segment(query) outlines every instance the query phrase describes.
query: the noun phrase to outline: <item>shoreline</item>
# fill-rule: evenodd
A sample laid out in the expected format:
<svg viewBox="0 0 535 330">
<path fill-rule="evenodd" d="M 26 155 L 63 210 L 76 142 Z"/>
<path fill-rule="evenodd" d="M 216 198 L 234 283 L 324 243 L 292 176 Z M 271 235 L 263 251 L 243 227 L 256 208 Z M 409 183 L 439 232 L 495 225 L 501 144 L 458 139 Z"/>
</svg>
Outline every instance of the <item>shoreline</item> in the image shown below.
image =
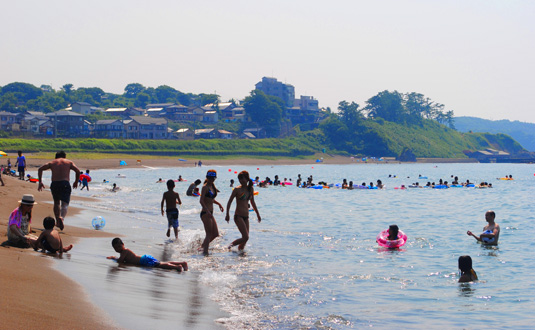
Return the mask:
<svg viewBox="0 0 535 330">
<path fill-rule="evenodd" d="M 87 292 L 81 285 L 62 273 L 54 267 L 54 263 L 59 257 L 27 249 L 6 246 L 0 248 L 0 278 L 3 284 L 3 289 L 0 294 L 0 308 L 3 312 L 3 323 L 11 328 L 45 328 L 68 329 L 81 328 L 104 329 L 115 329 L 119 328 L 109 315 L 91 301 Z M 23 182 L 14 177 L 7 177 L 3 175 L 5 186 L 0 186 L 0 199 L 4 215 L 0 221 L 0 242 L 6 241 L 7 224 L 10 212 L 19 205 L 19 201 L 23 194 L 30 193 L 34 195 L 38 204 L 34 206 L 32 213 L 32 229 L 35 235 L 39 235 L 43 228 L 42 219 L 47 216 L 53 214 L 51 203 L 52 199 L 49 191 L 38 192 L 36 183 Z M 76 244 L 80 238 L 113 236 L 112 234 L 94 231 L 69 225 L 68 219 L 81 211 L 77 207 L 70 207 L 65 229 L 61 235 L 64 245 L 74 244 L 73 253 L 76 253 Z M 69 252 L 62 257 L 69 258 Z"/>
<path fill-rule="evenodd" d="M 188 157 L 180 161 L 179 156 L 173 157 L 124 155 L 119 156 L 113 155 L 95 153 L 78 155 L 76 152 L 71 154 L 67 154 L 67 158 L 73 161 L 81 171 L 84 170 L 132 168 L 151 167 L 193 167 L 200 159 L 203 163 L 203 167 L 215 166 L 258 165 L 270 166 L 293 165 L 319 165 L 324 164 L 337 165 L 390 164 L 418 164 L 441 163 L 478 163 L 476 159 L 452 158 L 417 158 L 417 162 L 402 162 L 389 158 L 384 161 L 369 160 L 364 162 L 359 159 L 343 156 L 332 156 L 325 154 L 318 154 L 311 158 L 276 158 L 272 159 L 262 158 L 246 158 L 242 157 L 234 158 L 194 158 Z M 44 164 L 52 160 L 50 156 L 26 154 L 27 160 L 27 170 L 36 170 Z M 124 161 L 128 164 L 125 166 L 120 165 L 120 161 Z M 109 156 L 112 158 L 101 158 L 99 157 Z M 91 158 L 83 157 L 89 155 L 93 156 Z M 321 162 L 316 162 L 320 159 L 324 160 Z M 4 157 L 6 162 L 8 157 Z"/>
</svg>

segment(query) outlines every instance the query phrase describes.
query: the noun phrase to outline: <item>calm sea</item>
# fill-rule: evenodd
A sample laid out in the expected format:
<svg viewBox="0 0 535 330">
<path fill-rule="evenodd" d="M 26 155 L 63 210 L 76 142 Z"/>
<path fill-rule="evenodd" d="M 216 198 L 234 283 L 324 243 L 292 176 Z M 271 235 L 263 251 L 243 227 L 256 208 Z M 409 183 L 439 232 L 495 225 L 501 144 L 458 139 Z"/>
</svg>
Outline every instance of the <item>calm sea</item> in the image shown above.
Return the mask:
<svg viewBox="0 0 535 330">
<path fill-rule="evenodd" d="M 535 281 L 533 275 L 535 236 L 534 226 L 535 166 L 506 164 L 380 164 L 340 165 L 313 164 L 304 166 L 247 166 L 215 167 L 218 172 L 216 184 L 220 190 L 217 200 L 225 205 L 231 192 L 230 179 L 237 181 L 235 171 L 248 170 L 252 176 L 290 178 L 295 182 L 298 174 L 331 183 L 341 183 L 344 178 L 357 183 L 381 180 L 386 186 L 384 190 L 299 189 L 294 186 L 261 188 L 256 199 L 262 218 L 261 224 L 251 212 L 251 235 L 245 253 L 228 252 L 225 247 L 240 235 L 233 222 L 227 224 L 222 213 L 215 214 L 222 236 L 213 243 L 210 257 L 203 257 L 197 250 L 204 236 L 198 199 L 184 195 L 188 184 L 198 178 L 203 178 L 208 168 L 131 168 L 93 171 L 90 192 L 75 191 L 75 195 L 96 197 L 97 203 L 75 202 L 87 209 L 80 215 L 67 218 L 67 223 L 90 228 L 92 217 L 101 215 L 108 221 L 104 230 L 121 234 L 126 246 L 139 254 L 150 254 L 162 260 L 187 260 L 191 270 L 183 274 L 162 270 L 137 267 L 121 267 L 104 257 L 115 254 L 108 239 L 86 239 L 76 246 L 69 258 L 56 262 L 57 267 L 86 288 L 92 300 L 125 328 L 196 329 L 322 329 L 399 328 L 532 329 L 535 321 Z M 189 181 L 176 183 L 181 198 L 179 239 L 176 243 L 165 236 L 167 223 L 160 213 L 160 203 L 165 184 L 155 182 L 159 179 L 176 179 L 180 175 Z M 451 182 L 453 175 L 475 182 L 488 181 L 495 186 L 491 189 L 461 188 L 400 190 L 393 187 L 443 179 Z M 484 247 L 465 234 L 467 230 L 480 233 L 485 224 L 484 212 L 493 209 L 501 229 L 499 247 Z M 397 224 L 408 236 L 408 243 L 399 250 L 387 250 L 378 247 L 374 237 L 391 224 Z M 458 285 L 457 259 L 460 255 L 471 255 L 480 282 Z M 117 194 L 108 190 L 113 182 L 122 188 Z M 513 175 L 514 181 L 496 180 L 506 175 Z M 430 179 L 418 180 L 420 174 Z M 119 173 L 127 178 L 116 178 Z"/>
</svg>

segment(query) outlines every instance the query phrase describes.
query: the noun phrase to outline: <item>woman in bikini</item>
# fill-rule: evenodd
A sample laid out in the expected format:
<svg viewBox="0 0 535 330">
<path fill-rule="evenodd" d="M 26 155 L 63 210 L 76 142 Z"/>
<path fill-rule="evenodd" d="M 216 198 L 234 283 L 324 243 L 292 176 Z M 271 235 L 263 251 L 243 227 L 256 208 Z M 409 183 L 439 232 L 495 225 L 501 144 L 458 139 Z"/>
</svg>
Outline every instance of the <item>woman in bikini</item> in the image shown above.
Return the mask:
<svg viewBox="0 0 535 330">
<path fill-rule="evenodd" d="M 228 202 L 227 207 L 226 220 L 228 223 L 230 219 L 229 212 L 233 199 L 236 198 L 236 208 L 234 218 L 235 223 L 241 233 L 242 237 L 232 242 L 228 248 L 230 249 L 234 246 L 238 245 L 239 250 L 243 250 L 249 238 L 249 204 L 251 205 L 257 216 L 258 222 L 261 222 L 261 218 L 254 199 L 253 181 L 251 180 L 247 171 L 243 171 L 239 173 L 238 178 L 240 185 L 233 190 Z"/>
<path fill-rule="evenodd" d="M 218 191 L 214 184 L 217 174 L 215 170 L 209 170 L 206 175 L 206 179 L 204 182 L 200 195 L 200 202 L 202 209 L 200 216 L 205 228 L 206 236 L 201 246 L 204 255 L 208 255 L 209 243 L 219 236 L 218 227 L 215 219 L 213 215 L 213 204 L 217 204 L 219 207 L 222 213 L 224 210 L 221 204 L 215 200 Z"/>
</svg>

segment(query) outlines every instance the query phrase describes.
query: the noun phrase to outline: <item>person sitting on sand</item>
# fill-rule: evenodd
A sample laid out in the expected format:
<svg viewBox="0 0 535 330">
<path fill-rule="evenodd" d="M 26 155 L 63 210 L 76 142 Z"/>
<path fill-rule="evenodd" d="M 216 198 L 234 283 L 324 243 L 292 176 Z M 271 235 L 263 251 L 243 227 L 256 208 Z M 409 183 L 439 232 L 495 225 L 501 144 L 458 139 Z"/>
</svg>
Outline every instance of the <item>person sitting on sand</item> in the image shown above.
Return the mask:
<svg viewBox="0 0 535 330">
<path fill-rule="evenodd" d="M 37 251 L 39 248 L 43 248 L 43 252 L 49 252 L 55 254 L 59 252 L 60 257 L 64 252 L 70 251 L 73 247 L 72 244 L 66 247 L 63 247 L 62 241 L 58 231 L 54 229 L 55 223 L 55 219 L 51 217 L 45 217 L 43 221 L 43 225 L 45 229 L 39 236 L 35 245 L 33 248 Z"/>
<path fill-rule="evenodd" d="M 470 256 L 466 255 L 464 256 L 460 256 L 458 260 L 458 267 L 460 271 L 460 277 L 458 281 L 460 283 L 470 282 L 477 281 L 478 279 L 476 272 L 473 270 L 472 265 L 472 260 Z"/>
<path fill-rule="evenodd" d="M 500 231 L 500 227 L 495 221 L 495 212 L 490 210 L 485 213 L 485 218 L 488 223 L 483 229 L 483 233 L 479 237 L 475 235 L 470 231 L 467 231 L 467 235 L 472 236 L 478 241 L 486 245 L 497 245 L 499 237 Z"/>
<path fill-rule="evenodd" d="M 13 210 L 9 218 L 7 232 L 8 243 L 14 246 L 23 248 L 34 247 L 38 238 L 31 234 L 31 226 L 32 210 L 35 203 L 34 195 L 28 194 L 24 194 L 20 203 L 19 207 Z"/>
<path fill-rule="evenodd" d="M 5 186 L 4 182 L 2 178 L 2 173 L 4 170 L 3 164 L 1 167 L 0 174 L 0 182 L 2 186 Z"/>
<path fill-rule="evenodd" d="M 199 196 L 199 189 L 197 186 L 203 182 L 199 179 L 196 179 L 194 183 L 190 184 L 190 185 L 187 190 L 186 193 L 187 196 Z"/>
<path fill-rule="evenodd" d="M 181 272 L 182 270 L 186 271 L 188 270 L 188 266 L 186 262 L 170 261 L 172 262 L 161 262 L 156 259 L 150 255 L 145 255 L 141 256 L 137 255 L 129 249 L 125 248 L 123 241 L 117 237 L 112 240 L 112 246 L 116 252 L 120 254 L 119 258 L 112 256 L 107 257 L 107 259 L 115 260 L 120 264 L 127 264 L 138 265 L 146 267 L 151 267 L 167 269 L 173 269 Z"/>
</svg>

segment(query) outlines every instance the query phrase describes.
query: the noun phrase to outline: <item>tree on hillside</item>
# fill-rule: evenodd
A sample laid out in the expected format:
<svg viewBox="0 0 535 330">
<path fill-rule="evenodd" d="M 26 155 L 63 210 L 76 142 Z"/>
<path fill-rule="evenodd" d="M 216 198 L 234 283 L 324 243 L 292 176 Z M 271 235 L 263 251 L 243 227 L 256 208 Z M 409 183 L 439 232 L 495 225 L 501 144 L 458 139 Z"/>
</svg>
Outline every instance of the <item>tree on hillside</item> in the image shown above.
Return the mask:
<svg viewBox="0 0 535 330">
<path fill-rule="evenodd" d="M 146 93 L 139 93 L 136 97 L 135 101 L 134 102 L 134 106 L 137 107 L 141 108 L 145 108 L 146 106 L 150 101 L 150 95 L 149 95 Z"/>
<path fill-rule="evenodd" d="M 62 90 L 68 95 L 70 95 L 72 93 L 73 89 L 73 84 L 65 84 L 61 87 L 61 91 Z"/>
<path fill-rule="evenodd" d="M 177 102 L 177 97 L 179 92 L 175 89 L 169 86 L 165 85 L 160 85 L 162 86 L 158 86 L 155 90 L 155 96 L 157 100 L 158 103 L 173 103 Z"/>
<path fill-rule="evenodd" d="M 264 127 L 269 136 L 278 136 L 280 129 L 280 125 L 282 118 L 282 110 L 280 106 L 277 102 L 271 100 L 266 94 L 259 90 L 253 90 L 244 100 L 243 106 L 247 114 L 251 119 L 254 122 L 260 127 Z"/>
<path fill-rule="evenodd" d="M 136 98 L 139 93 L 144 92 L 146 88 L 141 84 L 139 83 L 129 83 L 124 89 L 124 93 L 123 95 L 128 98 Z"/>
<path fill-rule="evenodd" d="M 35 99 L 43 94 L 43 91 L 31 84 L 18 82 L 14 82 L 7 85 L 3 86 L 1 90 L 0 95 L 3 95 L 9 93 L 15 93 L 13 94 L 17 99 L 19 103 L 24 103 L 32 99 Z"/>
<path fill-rule="evenodd" d="M 386 90 L 379 93 L 366 101 L 367 105 L 365 109 L 368 113 L 368 117 L 373 118 L 382 118 L 385 120 L 393 122 L 401 123 L 405 121 L 405 109 L 403 105 L 403 95 L 396 91 L 392 92 Z"/>
<path fill-rule="evenodd" d="M 341 101 L 339 102 L 338 111 L 339 109 L 338 115 L 342 122 L 350 128 L 356 128 L 364 117 L 361 110 L 358 104 L 354 102 Z"/>
</svg>

